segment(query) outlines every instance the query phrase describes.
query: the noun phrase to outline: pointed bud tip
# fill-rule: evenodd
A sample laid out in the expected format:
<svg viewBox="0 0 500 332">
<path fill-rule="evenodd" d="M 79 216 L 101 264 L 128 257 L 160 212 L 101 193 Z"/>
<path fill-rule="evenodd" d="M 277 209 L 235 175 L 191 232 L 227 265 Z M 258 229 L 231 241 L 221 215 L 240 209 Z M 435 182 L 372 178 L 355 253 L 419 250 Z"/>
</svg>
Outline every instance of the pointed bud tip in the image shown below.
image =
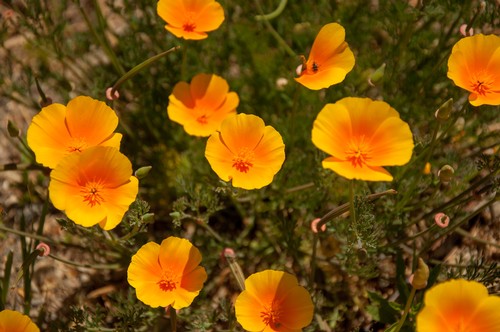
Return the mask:
<svg viewBox="0 0 500 332">
<path fill-rule="evenodd" d="M 423 259 L 419 258 L 418 263 L 417 269 L 413 275 L 413 277 L 410 281 L 412 285 L 415 289 L 422 289 L 426 287 L 429 276 L 429 268 Z"/>
<path fill-rule="evenodd" d="M 144 178 L 148 175 L 152 168 L 152 166 L 143 166 L 135 171 L 134 175 L 140 180 Z"/>
<path fill-rule="evenodd" d="M 19 137 L 20 133 L 20 131 L 17 127 L 12 121 L 8 120 L 7 129 L 9 136 L 15 138 L 15 137 Z"/>
</svg>

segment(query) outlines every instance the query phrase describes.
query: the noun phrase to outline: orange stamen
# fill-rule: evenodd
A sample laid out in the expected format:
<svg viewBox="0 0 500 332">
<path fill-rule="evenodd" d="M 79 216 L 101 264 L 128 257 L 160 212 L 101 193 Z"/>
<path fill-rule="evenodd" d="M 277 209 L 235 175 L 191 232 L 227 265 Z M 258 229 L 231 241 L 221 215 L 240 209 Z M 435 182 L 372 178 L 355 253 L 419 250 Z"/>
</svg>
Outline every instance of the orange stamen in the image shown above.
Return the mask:
<svg viewBox="0 0 500 332">
<path fill-rule="evenodd" d="M 369 148 L 365 141 L 363 136 L 358 144 L 351 142 L 350 146 L 346 152 L 346 159 L 351 162 L 353 167 L 363 167 L 370 158 L 369 155 Z"/>
<path fill-rule="evenodd" d="M 253 164 L 252 162 L 254 158 L 254 156 L 253 151 L 251 151 L 246 148 L 243 148 L 238 154 L 238 155 L 234 157 L 232 161 L 233 161 L 232 167 L 236 168 L 239 172 L 247 173 L 252 166 L 253 168 Z"/>
<path fill-rule="evenodd" d="M 264 307 L 265 311 L 260 312 L 260 316 L 266 325 L 266 326 L 270 326 L 273 330 L 277 330 L 281 327 L 281 323 L 279 321 L 281 313 L 281 310 L 276 306 L 274 302 L 268 307 Z"/>
<path fill-rule="evenodd" d="M 195 120 L 199 123 L 202 124 L 206 124 L 208 123 L 208 119 L 207 119 L 206 115 L 203 115 L 199 117 Z"/>
<path fill-rule="evenodd" d="M 157 284 L 161 290 L 166 292 L 174 290 L 177 288 L 177 284 L 180 283 L 176 280 L 177 278 L 169 271 L 163 273 L 162 278 L 161 280 L 157 282 Z"/>
<path fill-rule="evenodd" d="M 104 199 L 101 195 L 102 189 L 103 189 L 101 184 L 97 182 L 88 182 L 80 191 L 81 194 L 82 192 L 83 200 L 84 202 L 88 202 L 88 203 L 92 208 L 96 205 L 100 205 L 104 200 Z"/>
<path fill-rule="evenodd" d="M 80 138 L 73 138 L 69 143 L 66 149 L 69 153 L 76 152 L 82 152 L 85 148 L 87 145 L 84 139 Z"/>
</svg>

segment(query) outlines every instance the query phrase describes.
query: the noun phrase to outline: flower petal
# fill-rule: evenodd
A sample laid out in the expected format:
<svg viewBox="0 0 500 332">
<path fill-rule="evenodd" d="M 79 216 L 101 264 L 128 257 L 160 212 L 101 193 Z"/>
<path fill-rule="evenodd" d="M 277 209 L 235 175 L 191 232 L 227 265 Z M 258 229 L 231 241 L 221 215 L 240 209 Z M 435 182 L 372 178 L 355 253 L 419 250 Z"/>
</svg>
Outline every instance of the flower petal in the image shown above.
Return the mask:
<svg viewBox="0 0 500 332">
<path fill-rule="evenodd" d="M 194 299 L 199 293 L 203 286 L 203 285 L 207 278 L 206 272 L 204 268 L 198 265 L 195 269 L 188 273 L 183 275 L 180 286 L 176 291 L 176 298 L 174 303 L 172 306 L 176 309 L 181 309 L 190 306 Z"/>
<path fill-rule="evenodd" d="M 69 153 L 66 149 L 67 147 L 67 142 L 72 139 L 65 125 L 66 107 L 61 104 L 54 103 L 42 109 L 41 112 L 34 116 L 30 125 L 27 131 L 27 142 L 30 147 L 35 153 L 37 162 L 49 168 L 54 168 L 61 159 Z"/>
<path fill-rule="evenodd" d="M 73 138 L 84 138 L 89 146 L 98 145 L 111 138 L 118 124 L 118 118 L 115 112 L 103 102 L 91 98 L 86 96 L 78 96 L 67 103 L 66 124 L 70 133 Z"/>
<path fill-rule="evenodd" d="M 197 17 L 195 18 L 196 26 L 196 31 L 204 31 L 209 32 L 218 29 L 224 20 L 225 19 L 224 15 L 224 11 L 221 5 L 217 1 L 212 1 L 207 5 L 202 8 L 204 9 L 199 10 Z M 205 3 L 208 1 L 202 1 Z"/>
<path fill-rule="evenodd" d="M 337 53 L 340 46 L 344 44 L 345 38 L 345 30 L 340 24 L 336 23 L 330 23 L 323 26 L 318 33 L 315 39 L 310 52 L 309 59 L 321 63 L 327 61 Z"/>
<path fill-rule="evenodd" d="M 313 317 L 314 307 L 309 292 L 303 287 L 295 285 L 294 287 L 290 287 L 283 300 L 281 307 L 284 313 L 280 318 L 280 322 L 289 329 L 294 329 L 298 330 L 310 324 Z"/>
<path fill-rule="evenodd" d="M 370 181 L 391 181 L 394 179 L 389 172 L 382 167 L 376 166 L 354 167 L 350 161 L 343 161 L 334 157 L 330 157 L 323 160 L 322 165 L 324 168 L 331 169 L 339 175 L 344 177 L 348 179 L 354 179 Z"/>
<path fill-rule="evenodd" d="M 407 123 L 403 122 L 400 118 L 392 117 L 382 123 L 372 137 L 370 144 L 372 151 L 372 158 L 367 162 L 371 166 L 388 166 L 403 165 L 409 162 L 411 158 L 414 146 L 412 133 Z"/>
<path fill-rule="evenodd" d="M 2 310 L 0 313 L 0 331 L 7 332 L 40 332 L 39 328 L 34 324 L 28 316 L 24 315 L 19 312 L 10 310 Z"/>
<path fill-rule="evenodd" d="M 193 271 L 199 264 L 202 258 L 198 249 L 191 244 L 188 240 L 175 237 L 168 237 L 167 239 L 163 240 L 160 249 L 159 257 L 158 259 L 160 264 L 163 268 L 167 268 L 179 275 Z"/>
<path fill-rule="evenodd" d="M 106 203 L 106 219 L 100 222 L 100 227 L 106 230 L 110 230 L 116 227 L 122 220 L 125 214 L 128 210 L 131 204 L 134 202 L 138 192 L 139 183 L 137 177 L 131 176 L 128 182 L 114 189 L 111 195 L 106 195 L 104 199 Z"/>
<path fill-rule="evenodd" d="M 220 135 L 222 140 L 231 152 L 236 153 L 242 148 L 246 148 L 250 150 L 254 150 L 261 140 L 264 134 L 265 125 L 263 120 L 258 116 L 247 114 L 239 114 L 237 115 L 228 117 L 221 125 Z"/>
<path fill-rule="evenodd" d="M 173 27 L 181 28 L 184 23 L 183 16 L 179 14 L 179 1 L 165 0 L 159 0 L 157 6 L 157 12 L 160 17 L 166 22 Z"/>
<path fill-rule="evenodd" d="M 237 298 L 235 304 L 235 313 L 237 320 L 242 326 L 245 330 L 250 331 L 262 331 L 266 326 L 261 316 L 261 312 L 264 312 L 265 310 L 258 298 L 254 294 L 249 292 L 250 291 L 244 290 Z"/>
<path fill-rule="evenodd" d="M 344 156 L 346 147 L 345 148 L 345 143 L 350 141 L 352 134 L 351 118 L 348 110 L 346 106 L 338 102 L 334 104 L 326 104 L 318 114 L 316 119 L 314 122 L 312 132 L 312 141 L 315 146 L 321 150 L 333 156 L 340 158 Z"/>
<path fill-rule="evenodd" d="M 217 110 L 224 101 L 229 90 L 229 87 L 226 80 L 216 75 L 202 74 L 198 74 L 192 79 L 190 87 L 192 95 L 195 101 L 197 107 L 204 109 Z"/>
</svg>

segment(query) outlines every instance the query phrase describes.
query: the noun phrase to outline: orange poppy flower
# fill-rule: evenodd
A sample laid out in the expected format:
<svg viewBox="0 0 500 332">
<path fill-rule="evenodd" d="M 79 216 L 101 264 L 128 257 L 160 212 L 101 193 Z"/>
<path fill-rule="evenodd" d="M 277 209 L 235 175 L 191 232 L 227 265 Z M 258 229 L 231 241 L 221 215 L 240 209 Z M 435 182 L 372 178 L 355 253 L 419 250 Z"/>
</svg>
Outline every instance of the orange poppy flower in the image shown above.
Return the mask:
<svg viewBox="0 0 500 332">
<path fill-rule="evenodd" d="M 340 100 L 333 104 L 327 104 L 320 112 L 314 122 L 312 133 L 312 141 L 316 147 L 332 156 L 322 161 L 323 168 L 327 168 L 348 179 L 355 179 L 373 181 L 392 181 L 392 176 L 383 166 L 404 165 L 410 160 L 414 146 L 411 132 L 408 124 L 399 118 L 398 112 L 382 101 L 376 101 L 366 98 L 347 97 Z"/>
<path fill-rule="evenodd" d="M 165 28 L 177 37 L 186 39 L 199 40 L 207 38 L 207 32 L 215 30 L 221 25 L 224 20 L 224 12 L 222 6 L 217 2 L 213 0 L 159 0 L 157 7 L 157 13 L 167 24 Z"/>
<path fill-rule="evenodd" d="M 353 54 L 345 40 L 345 31 L 343 27 L 336 23 L 330 23 L 322 27 L 314 42 L 308 60 L 303 59 L 303 64 L 296 69 L 299 76 L 295 80 L 310 89 L 317 90 L 330 87 L 332 85 L 342 82 L 347 74 L 351 71 L 355 63 L 355 59 Z"/>
<path fill-rule="evenodd" d="M 234 92 L 229 92 L 229 87 L 227 83 L 223 78 L 216 75 L 202 74 L 198 74 L 192 79 L 191 84 L 184 82 L 180 82 L 176 84 L 171 95 L 169 97 L 169 104 L 167 108 L 168 115 L 171 120 L 184 126 L 185 131 L 190 135 L 199 136 L 208 136 L 217 130 L 224 119 L 228 116 L 236 113 L 236 109 L 239 103 L 239 96 Z"/>
<path fill-rule="evenodd" d="M 448 71 L 447 76 L 458 86 L 470 92 L 469 101 L 473 106 L 479 106 L 484 104 L 491 105 L 500 105 L 500 37 L 495 35 L 486 35 L 479 34 L 463 38 L 456 43 L 453 48 L 448 61 Z"/>
<path fill-rule="evenodd" d="M 130 204 L 134 201 L 138 192 L 138 179 L 132 175 L 132 166 L 127 157 L 114 148 L 99 146 L 87 149 L 80 153 L 70 155 L 63 159 L 50 174 L 49 195 L 52 202 L 56 208 L 65 212 L 67 216 L 77 224 L 88 227 L 98 224 L 105 230 L 109 230 L 117 226 L 121 221 Z"/>
<path fill-rule="evenodd" d="M 27 132 L 27 140 L 28 144 L 35 154 L 37 162 L 52 169 L 67 155 L 73 152 L 80 152 L 92 146 L 111 146 L 119 149 L 122 135 L 114 132 L 118 124 L 118 118 L 114 111 L 103 102 L 84 96 L 80 96 L 71 100 L 67 106 L 55 103 L 43 108 L 40 113 L 34 116 Z"/>
<path fill-rule="evenodd" d="M 479 332 L 496 332 L 500 331 L 500 296 L 489 295 L 486 287 L 480 283 L 461 279 L 447 281 L 437 285 L 428 290 L 425 294 L 424 299 L 424 308 L 417 314 L 417 332 L 454 332 L 458 331 Z"/>
<path fill-rule="evenodd" d="M 267 270 L 250 275 L 245 281 L 245 289 L 237 298 L 235 304 L 235 312 L 237 320 L 246 331 L 259 331 L 268 332 L 272 331 L 291 332 L 298 332 L 311 323 L 314 309 L 310 295 L 306 289 L 298 284 L 296 277 L 286 272 L 271 270 Z"/>
<path fill-rule="evenodd" d="M 175 309 L 187 308 L 199 293 L 207 277 L 205 269 L 199 265 L 202 257 L 198 249 L 187 240 L 176 237 L 168 237 L 162 241 L 161 245 L 151 242 L 143 245 L 133 257 L 128 269 L 128 283 L 136 289 L 137 298 L 151 307 L 166 307 L 170 305 Z"/>
<path fill-rule="evenodd" d="M 266 126 L 263 120 L 259 117 L 254 115 L 239 114 L 226 118 L 223 122 L 219 131 L 212 134 L 207 141 L 205 155 L 212 168 L 223 181 L 232 181 L 232 186 L 247 189 L 258 189 L 271 183 L 275 174 L 279 171 L 285 159 L 284 143 L 280 134 L 272 126 Z"/>
<path fill-rule="evenodd" d="M 0 312 L 0 332 L 40 332 L 39 328 L 33 323 L 29 317 L 20 313 L 16 311 L 8 310 L 4 310 Z"/>
</svg>

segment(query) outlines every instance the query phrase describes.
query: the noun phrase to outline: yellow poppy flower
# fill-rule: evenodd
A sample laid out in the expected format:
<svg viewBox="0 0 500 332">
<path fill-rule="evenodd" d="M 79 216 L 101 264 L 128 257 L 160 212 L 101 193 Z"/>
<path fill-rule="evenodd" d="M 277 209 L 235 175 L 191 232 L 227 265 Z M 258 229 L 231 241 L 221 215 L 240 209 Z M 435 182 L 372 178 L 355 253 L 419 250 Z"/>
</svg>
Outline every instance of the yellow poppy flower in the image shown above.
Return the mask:
<svg viewBox="0 0 500 332">
<path fill-rule="evenodd" d="M 500 331 L 500 296 L 489 295 L 486 287 L 480 283 L 461 279 L 447 281 L 437 285 L 426 291 L 424 298 L 424 306 L 417 316 L 417 332 L 455 332 L 459 331 L 476 332 L 496 332 Z"/>
<path fill-rule="evenodd" d="M 207 141 L 205 155 L 212 168 L 223 181 L 232 181 L 232 186 L 247 189 L 256 189 L 261 188 L 271 183 L 275 174 L 279 171 L 285 159 L 285 147 L 281 136 L 272 126 L 266 126 L 263 120 L 259 117 L 254 115 L 240 114 L 226 118 L 223 122 L 219 131 L 212 134 Z"/>
<path fill-rule="evenodd" d="M 222 6 L 217 2 L 213 0 L 159 0 L 157 7 L 157 14 L 166 22 L 165 29 L 169 31 L 177 37 L 186 39 L 199 40 L 204 39 L 208 37 L 207 32 L 215 30 L 221 25 L 224 20 L 224 12 Z"/>
<path fill-rule="evenodd" d="M 80 153 L 70 155 L 63 159 L 50 174 L 49 195 L 52 202 L 56 208 L 65 212 L 67 216 L 77 224 L 88 227 L 98 224 L 105 230 L 110 230 L 118 225 L 131 204 L 135 199 L 138 192 L 138 179 L 132 175 L 132 166 L 127 157 L 114 148 L 100 146 L 87 149 Z"/>
<path fill-rule="evenodd" d="M 239 96 L 234 92 L 229 92 L 229 87 L 226 81 L 221 77 L 216 75 L 202 74 L 198 74 L 192 79 L 191 84 L 184 82 L 180 82 L 176 84 L 171 95 L 169 97 L 169 104 L 167 108 L 168 115 L 171 120 L 182 125 L 188 134 L 196 136 L 208 136 L 217 130 L 224 119 L 228 116 L 236 113 L 236 109 L 239 103 Z"/>
<path fill-rule="evenodd" d="M 351 71 L 355 63 L 355 59 L 353 54 L 345 40 L 345 31 L 343 27 L 337 23 L 330 23 L 322 27 L 317 36 L 310 51 L 309 58 L 298 68 L 297 73 L 299 76 L 295 80 L 310 89 L 317 90 L 330 87 L 332 85 L 342 82 L 347 74 Z"/>
<path fill-rule="evenodd" d="M 33 118 L 27 132 L 27 140 L 28 144 L 35 154 L 37 162 L 52 169 L 67 155 L 73 152 L 80 152 L 92 146 L 110 146 L 119 149 L 122 135 L 114 132 L 118 124 L 118 118 L 114 111 L 103 102 L 84 96 L 80 96 L 71 100 L 67 106 L 55 103 L 45 107 Z"/>
<path fill-rule="evenodd" d="M 458 86 L 470 92 L 469 101 L 473 106 L 479 106 L 484 104 L 491 105 L 500 105 L 500 37 L 495 35 L 486 35 L 479 34 L 463 38 L 456 43 L 453 48 L 448 61 L 448 71 L 447 76 Z"/>
<path fill-rule="evenodd" d="M 237 298 L 235 304 L 235 311 L 237 320 L 246 331 L 259 331 L 269 332 L 273 331 L 288 332 L 298 332 L 311 323 L 314 309 L 310 295 L 306 289 L 298 284 L 296 277 L 286 272 L 270 270 L 267 270 L 250 275 L 245 281 L 245 289 Z"/>
<path fill-rule="evenodd" d="M 348 179 L 355 179 L 373 181 L 392 181 L 392 176 L 383 166 L 404 165 L 410 160 L 414 146 L 411 132 L 408 124 L 399 118 L 398 112 L 382 101 L 376 101 L 366 98 L 347 97 L 340 100 L 333 104 L 327 104 L 320 112 L 314 122 L 312 133 L 312 141 L 316 147 L 332 156 L 322 161 L 323 168 L 327 168 Z"/>
<path fill-rule="evenodd" d="M 162 241 L 161 245 L 150 242 L 141 247 L 133 257 L 128 269 L 128 283 L 136 289 L 137 298 L 151 307 L 166 307 L 170 305 L 175 309 L 187 308 L 199 293 L 207 277 L 205 269 L 199 265 L 202 259 L 200 251 L 187 240 L 176 237 L 168 237 Z"/>
<path fill-rule="evenodd" d="M 4 310 L 0 312 L 0 332 L 40 332 L 39 328 L 33 323 L 29 317 L 20 313 L 16 311 L 8 310 Z"/>
</svg>

